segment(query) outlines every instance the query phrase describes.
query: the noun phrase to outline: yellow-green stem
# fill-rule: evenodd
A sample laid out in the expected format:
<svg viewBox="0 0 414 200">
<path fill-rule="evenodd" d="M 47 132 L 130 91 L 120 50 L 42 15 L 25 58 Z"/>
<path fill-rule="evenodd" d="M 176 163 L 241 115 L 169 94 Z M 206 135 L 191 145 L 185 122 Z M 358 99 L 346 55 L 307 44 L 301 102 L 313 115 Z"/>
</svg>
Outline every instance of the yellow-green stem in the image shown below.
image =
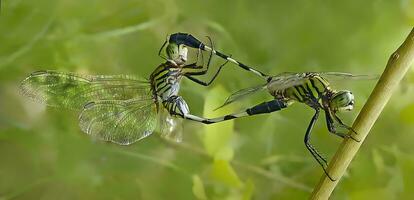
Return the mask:
<svg viewBox="0 0 414 200">
<path fill-rule="evenodd" d="M 362 141 L 358 142 L 348 138 L 344 140 L 335 154 L 328 167 L 328 173 L 337 181 L 331 181 L 325 174 L 321 179 L 317 186 L 314 189 L 311 195 L 310 199 L 328 199 L 331 194 L 352 160 L 377 119 L 401 80 L 413 63 L 414 59 L 414 28 L 400 47 L 393 53 L 389 59 L 385 69 L 373 91 L 358 116 L 353 125 L 353 129 L 359 134 L 353 136 Z"/>
</svg>

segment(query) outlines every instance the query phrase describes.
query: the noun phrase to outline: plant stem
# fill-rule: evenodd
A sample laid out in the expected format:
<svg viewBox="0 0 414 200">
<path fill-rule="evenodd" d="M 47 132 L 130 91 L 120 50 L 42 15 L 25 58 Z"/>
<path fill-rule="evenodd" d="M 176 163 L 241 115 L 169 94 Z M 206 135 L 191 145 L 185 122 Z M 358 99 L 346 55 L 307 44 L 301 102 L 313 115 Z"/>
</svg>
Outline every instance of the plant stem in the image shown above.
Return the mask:
<svg viewBox="0 0 414 200">
<path fill-rule="evenodd" d="M 357 142 L 349 138 L 345 139 L 340 146 L 329 165 L 327 171 L 337 181 L 331 181 L 325 174 L 321 179 L 317 186 L 314 189 L 311 195 L 310 199 L 328 199 L 338 182 L 345 172 L 351 161 L 355 155 L 377 119 L 401 80 L 413 63 L 414 59 L 414 27 L 402 45 L 393 53 L 389 59 L 385 69 L 373 91 L 358 116 L 353 125 L 353 129 L 359 134 L 352 136 L 361 141 Z"/>
</svg>

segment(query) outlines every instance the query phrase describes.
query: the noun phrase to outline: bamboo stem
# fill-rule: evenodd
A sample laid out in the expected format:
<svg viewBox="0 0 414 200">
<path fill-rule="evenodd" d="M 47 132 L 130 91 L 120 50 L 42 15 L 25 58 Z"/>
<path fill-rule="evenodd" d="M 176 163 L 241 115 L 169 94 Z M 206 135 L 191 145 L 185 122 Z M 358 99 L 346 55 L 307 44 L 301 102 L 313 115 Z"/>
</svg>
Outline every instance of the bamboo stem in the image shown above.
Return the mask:
<svg viewBox="0 0 414 200">
<path fill-rule="evenodd" d="M 310 199 L 328 199 L 341 178 L 366 137 L 385 106 L 401 80 L 404 76 L 414 61 L 414 27 L 404 42 L 391 56 L 383 73 L 373 91 L 358 116 L 353 125 L 353 129 L 359 134 L 353 136 L 362 142 L 356 142 L 353 140 L 348 138 L 343 141 L 330 163 L 328 167 L 328 173 L 337 181 L 332 181 L 324 174 L 319 183 L 314 189 L 311 195 Z"/>
</svg>

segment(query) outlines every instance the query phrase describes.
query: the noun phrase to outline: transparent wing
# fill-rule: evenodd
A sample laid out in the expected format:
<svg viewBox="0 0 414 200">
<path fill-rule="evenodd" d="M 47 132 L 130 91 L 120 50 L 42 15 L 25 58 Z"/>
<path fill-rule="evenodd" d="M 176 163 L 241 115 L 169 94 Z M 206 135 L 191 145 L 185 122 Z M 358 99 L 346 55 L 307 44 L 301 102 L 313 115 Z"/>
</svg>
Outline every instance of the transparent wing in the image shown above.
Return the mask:
<svg viewBox="0 0 414 200">
<path fill-rule="evenodd" d="M 131 76 L 123 75 L 115 75 L 111 76 L 105 75 L 81 75 L 70 73 L 51 71 L 39 71 L 33 73 L 21 82 L 21 92 L 26 96 L 51 106 L 75 109 L 81 109 L 88 101 L 105 100 L 125 100 L 144 95 L 150 95 L 149 91 L 150 87 L 148 82 Z"/>
<path fill-rule="evenodd" d="M 151 98 L 147 99 L 133 99 L 124 101 L 122 100 L 106 100 L 87 103 L 79 117 L 79 124 L 82 131 L 96 138 L 103 140 L 112 142 L 123 145 L 128 145 L 146 137 L 152 133 L 156 127 L 158 122 L 156 105 Z"/>
<path fill-rule="evenodd" d="M 243 89 L 236 92 L 230 95 L 226 100 L 224 104 L 219 107 L 214 110 L 216 110 L 232 103 L 236 101 L 238 101 L 244 99 L 244 98 L 252 95 L 258 92 L 266 89 L 266 85 L 260 85 L 252 87 Z"/>
<path fill-rule="evenodd" d="M 228 97 L 224 104 L 217 108 L 218 109 L 237 101 L 241 100 L 256 93 L 260 91 L 266 90 L 280 90 L 286 88 L 291 87 L 297 84 L 301 84 L 305 80 L 304 77 L 306 77 L 306 73 L 297 73 L 285 72 L 271 77 L 267 84 L 255 86 L 253 87 L 243 89 L 238 91 L 234 93 Z"/>
<path fill-rule="evenodd" d="M 329 80 L 375 80 L 379 78 L 379 75 L 369 75 L 363 74 L 357 75 L 349 73 L 343 72 L 314 72 L 314 74 L 317 74 Z"/>
<path fill-rule="evenodd" d="M 162 138 L 169 140 L 169 141 L 180 142 L 182 141 L 183 133 L 183 120 L 184 119 L 171 116 L 166 109 L 162 109 L 162 111 L 160 111 L 159 118 L 159 124 L 158 128 Z"/>
<path fill-rule="evenodd" d="M 267 85 L 267 89 L 271 91 L 283 90 L 284 89 L 303 84 L 306 80 L 306 78 L 312 74 L 317 74 L 308 72 L 302 73 L 285 72 L 271 77 L 270 81 L 268 81 Z"/>
<path fill-rule="evenodd" d="M 304 84 L 309 77 L 316 76 L 320 76 L 330 81 L 334 81 L 361 80 L 372 80 L 380 78 L 376 75 L 355 75 L 350 73 L 340 72 L 307 72 L 301 73 L 285 72 L 272 77 L 271 78 L 266 87 L 271 91 L 281 90 L 292 87 L 298 85 Z"/>
</svg>

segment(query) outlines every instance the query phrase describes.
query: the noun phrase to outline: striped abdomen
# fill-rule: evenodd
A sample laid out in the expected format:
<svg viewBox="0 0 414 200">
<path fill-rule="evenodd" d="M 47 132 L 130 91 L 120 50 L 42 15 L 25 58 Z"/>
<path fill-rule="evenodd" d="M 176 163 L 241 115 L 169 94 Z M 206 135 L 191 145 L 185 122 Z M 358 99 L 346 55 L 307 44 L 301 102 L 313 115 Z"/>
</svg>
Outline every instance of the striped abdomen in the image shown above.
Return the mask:
<svg viewBox="0 0 414 200">
<path fill-rule="evenodd" d="M 307 78 L 303 84 L 298 85 L 288 88 L 283 91 L 280 92 L 282 92 L 284 97 L 293 100 L 304 103 L 314 102 L 316 100 L 320 100 L 323 95 L 329 90 L 329 84 L 326 80 L 319 76 L 312 76 Z"/>
</svg>

